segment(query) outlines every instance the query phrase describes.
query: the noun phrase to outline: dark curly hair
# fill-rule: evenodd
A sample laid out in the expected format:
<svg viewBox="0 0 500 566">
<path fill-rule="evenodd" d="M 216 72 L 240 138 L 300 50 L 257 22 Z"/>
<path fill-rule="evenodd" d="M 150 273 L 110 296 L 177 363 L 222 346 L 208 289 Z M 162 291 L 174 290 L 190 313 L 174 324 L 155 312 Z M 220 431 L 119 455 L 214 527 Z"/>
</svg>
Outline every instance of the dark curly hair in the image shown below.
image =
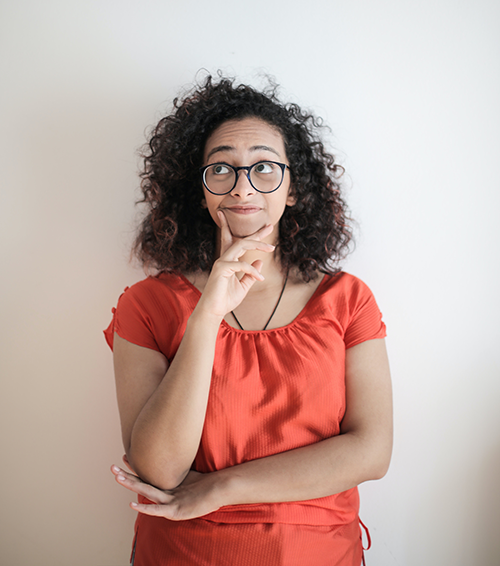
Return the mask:
<svg viewBox="0 0 500 566">
<path fill-rule="evenodd" d="M 283 269 L 298 268 L 305 282 L 315 278 L 318 270 L 334 273 L 339 260 L 347 255 L 352 235 L 345 203 L 341 195 L 339 179 L 344 170 L 326 150 L 318 135 L 321 121 L 293 104 L 282 105 L 277 96 L 277 86 L 271 83 L 267 90 L 260 92 L 248 85 L 236 84 L 234 80 L 222 77 L 215 80 L 209 75 L 200 86 L 196 87 L 181 99 L 174 99 L 172 113 L 160 120 L 142 154 L 144 161 L 141 186 L 146 211 L 135 242 L 134 251 L 144 266 L 161 271 L 186 272 L 200 270 L 210 270 L 215 259 L 215 244 L 216 226 L 206 209 L 201 206 L 202 186 L 199 169 L 203 164 L 204 147 L 210 135 L 224 122 L 252 117 L 264 120 L 279 131 L 283 137 L 287 156 L 290 166 L 292 191 L 297 200 L 294 206 L 287 206 L 280 221 L 278 248 Z"/>
</svg>

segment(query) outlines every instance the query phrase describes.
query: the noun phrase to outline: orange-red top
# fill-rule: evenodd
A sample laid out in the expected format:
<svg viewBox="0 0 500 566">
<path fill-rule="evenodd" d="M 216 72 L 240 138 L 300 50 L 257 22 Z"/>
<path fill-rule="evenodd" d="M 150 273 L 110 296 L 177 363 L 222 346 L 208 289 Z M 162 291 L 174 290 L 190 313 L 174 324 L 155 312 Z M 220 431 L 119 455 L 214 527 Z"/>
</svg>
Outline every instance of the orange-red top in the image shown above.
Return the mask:
<svg viewBox="0 0 500 566">
<path fill-rule="evenodd" d="M 209 472 L 313 443 L 339 434 L 340 426 L 345 410 L 345 350 L 364 341 L 385 336 L 385 327 L 373 295 L 364 283 L 349 274 L 342 273 L 336 276 L 326 275 L 301 313 L 288 326 L 264 331 L 246 331 L 233 328 L 223 320 L 219 330 L 207 412 L 200 446 L 193 468 L 201 472 Z M 183 335 L 187 321 L 201 294 L 184 276 L 162 274 L 156 277 L 150 277 L 125 290 L 120 298 L 111 323 L 105 333 L 108 344 L 112 347 L 114 333 L 135 344 L 160 351 L 171 361 L 175 355 Z M 357 487 L 342 493 L 310 501 L 227 506 L 198 520 L 175 524 L 169 520 L 139 516 L 137 544 L 140 548 L 141 537 L 148 538 L 147 531 L 156 532 L 154 540 L 143 546 L 176 544 L 171 539 L 183 540 L 178 529 L 191 530 L 195 525 L 199 534 L 212 523 L 239 525 L 247 530 L 249 524 L 271 524 L 314 526 L 323 528 L 340 527 L 347 533 L 347 525 L 357 524 L 359 503 Z M 165 564 L 204 564 L 204 556 L 194 555 L 191 562 L 185 557 L 178 562 L 172 561 L 179 549 L 170 548 L 155 554 L 154 560 L 160 565 L 163 554 L 167 557 Z M 224 564 L 223 557 L 215 556 L 213 547 L 206 564 Z M 267 565 L 294 563 L 275 560 L 267 555 Z M 359 530 L 351 530 L 355 545 L 359 548 Z M 136 566 L 149 565 L 136 552 Z M 158 540 L 158 529 L 166 533 L 164 543 Z M 196 535 L 188 545 L 192 553 L 193 541 L 202 540 Z M 168 534 L 169 528 L 176 532 L 175 538 Z M 352 564 L 342 560 L 338 564 Z"/>
</svg>

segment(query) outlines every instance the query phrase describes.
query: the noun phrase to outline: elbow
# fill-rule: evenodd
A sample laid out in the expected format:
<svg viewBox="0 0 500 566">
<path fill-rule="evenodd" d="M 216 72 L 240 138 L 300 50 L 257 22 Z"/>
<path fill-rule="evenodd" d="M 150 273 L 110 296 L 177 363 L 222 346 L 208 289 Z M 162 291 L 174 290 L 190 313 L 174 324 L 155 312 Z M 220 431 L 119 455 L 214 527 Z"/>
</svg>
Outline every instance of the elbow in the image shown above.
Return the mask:
<svg viewBox="0 0 500 566">
<path fill-rule="evenodd" d="M 357 479 L 356 485 L 369 481 L 373 481 L 382 479 L 387 473 L 389 468 L 389 461 L 374 458 L 367 461 L 365 459 L 364 465 L 358 470 Z"/>
<path fill-rule="evenodd" d="M 372 455 L 370 470 L 370 475 L 369 480 L 377 480 L 381 479 L 386 475 L 389 470 L 392 452 L 392 443 L 388 446 L 383 446 L 378 448 Z"/>
<path fill-rule="evenodd" d="M 190 469 L 180 471 L 159 461 L 137 453 L 130 449 L 127 453 L 127 458 L 135 474 L 144 482 L 165 491 L 174 489 L 180 485 L 188 473 Z"/>
<path fill-rule="evenodd" d="M 383 478 L 388 472 L 390 464 L 392 452 L 392 437 L 379 437 L 367 436 L 362 438 L 358 445 L 359 447 L 360 465 L 358 469 L 360 483 L 367 481 L 378 480 Z"/>
<path fill-rule="evenodd" d="M 379 462 L 373 467 L 371 480 L 379 480 L 383 478 L 387 473 L 389 469 L 390 462 L 390 458 L 388 458 L 383 461 Z"/>
</svg>

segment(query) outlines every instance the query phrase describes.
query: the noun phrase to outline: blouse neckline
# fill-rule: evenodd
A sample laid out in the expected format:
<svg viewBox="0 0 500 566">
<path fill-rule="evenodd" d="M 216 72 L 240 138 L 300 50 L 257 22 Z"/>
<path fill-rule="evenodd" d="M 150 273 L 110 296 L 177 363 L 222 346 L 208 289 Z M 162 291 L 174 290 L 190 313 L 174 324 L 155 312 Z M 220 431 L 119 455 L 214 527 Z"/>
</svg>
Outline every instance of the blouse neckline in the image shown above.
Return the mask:
<svg viewBox="0 0 500 566">
<path fill-rule="evenodd" d="M 291 327 L 296 325 L 298 322 L 306 313 L 318 294 L 320 290 L 324 285 L 326 281 L 331 279 L 326 272 L 324 273 L 321 281 L 302 309 L 292 321 L 286 325 L 280 327 L 263 330 L 243 330 L 232 326 L 223 319 L 220 325 L 233 332 L 243 334 L 256 334 L 277 332 L 284 331 Z M 189 288 L 197 294 L 198 298 L 201 297 L 201 291 L 194 285 L 181 273 L 179 275 L 182 280 L 187 284 Z"/>
</svg>

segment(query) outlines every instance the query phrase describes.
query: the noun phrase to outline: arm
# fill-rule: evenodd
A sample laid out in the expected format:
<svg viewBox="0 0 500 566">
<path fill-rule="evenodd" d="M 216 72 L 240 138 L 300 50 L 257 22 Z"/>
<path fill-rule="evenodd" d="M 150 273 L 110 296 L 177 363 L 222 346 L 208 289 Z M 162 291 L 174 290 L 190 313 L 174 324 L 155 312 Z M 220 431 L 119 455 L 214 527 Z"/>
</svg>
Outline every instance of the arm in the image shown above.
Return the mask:
<svg viewBox="0 0 500 566">
<path fill-rule="evenodd" d="M 308 500 L 335 494 L 353 487 L 365 481 L 382 478 L 387 471 L 392 449 L 392 401 L 389 369 L 384 340 L 371 340 L 350 348 L 346 353 L 346 392 L 347 408 L 341 427 L 341 434 L 311 445 L 246 463 L 209 474 L 190 474 L 185 484 L 170 492 L 162 492 L 135 480 L 133 475 L 114 472 L 118 481 L 124 486 L 153 500 L 160 505 L 140 505 L 133 507 L 139 511 L 174 519 L 187 519 L 209 513 L 224 505 Z"/>
<path fill-rule="evenodd" d="M 114 361 L 118 400 L 125 451 L 132 466 L 142 479 L 163 489 L 173 489 L 182 482 L 190 468 L 198 449 L 203 427 L 208 399 L 216 340 L 220 323 L 225 314 L 235 308 L 243 299 L 254 282 L 263 278 L 259 271 L 262 264 L 259 259 L 251 265 L 238 260 L 247 250 L 273 251 L 275 247 L 260 241 L 272 231 L 272 226 L 266 226 L 250 238 L 234 241 L 222 216 L 222 255 L 215 263 L 202 295 L 188 322 L 181 344 L 170 366 L 161 353 L 129 343 L 115 334 Z"/>
<path fill-rule="evenodd" d="M 171 365 L 161 353 L 129 343 L 115 334 L 114 343 L 114 362 L 118 403 L 121 417 L 123 442 L 127 456 L 134 470 L 146 481 L 165 489 L 172 488 L 179 484 L 188 472 L 199 445 L 207 405 L 214 351 L 218 325 L 216 321 L 211 324 L 193 313 L 177 353 Z"/>
</svg>

